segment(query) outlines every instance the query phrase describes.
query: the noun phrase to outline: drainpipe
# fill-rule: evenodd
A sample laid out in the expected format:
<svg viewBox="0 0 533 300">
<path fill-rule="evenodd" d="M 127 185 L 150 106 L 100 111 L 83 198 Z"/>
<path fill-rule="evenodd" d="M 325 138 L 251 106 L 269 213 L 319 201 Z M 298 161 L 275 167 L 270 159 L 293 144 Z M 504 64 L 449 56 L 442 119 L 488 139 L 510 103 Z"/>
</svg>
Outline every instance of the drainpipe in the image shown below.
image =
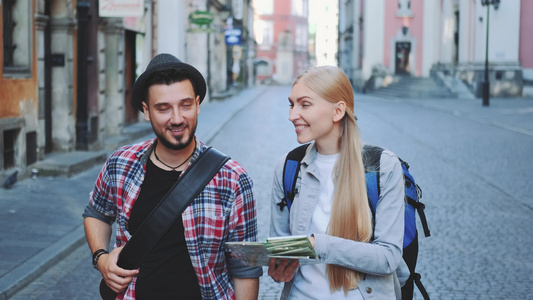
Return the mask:
<svg viewBox="0 0 533 300">
<path fill-rule="evenodd" d="M 51 57 L 52 53 L 51 48 L 51 31 L 52 24 L 51 5 L 51 1 L 45 1 L 45 15 L 48 16 L 48 22 L 46 26 L 44 32 L 44 43 L 45 59 L 44 64 L 45 72 L 44 76 L 45 84 L 44 106 L 45 122 L 45 153 L 49 153 L 53 151 L 52 136 L 52 68 Z"/>
<path fill-rule="evenodd" d="M 207 74 L 206 78 L 207 84 L 207 90 L 209 101 L 210 102 L 212 101 L 211 80 L 211 56 L 210 37 L 210 33 L 211 32 L 207 31 Z M 206 7 L 206 11 L 210 12 L 210 0 L 207 0 Z"/>
<path fill-rule="evenodd" d="M 85 0 L 80 0 L 77 4 L 78 35 L 77 38 L 77 63 L 78 67 L 77 86 L 77 99 L 76 122 L 76 150 L 88 150 L 88 65 L 88 27 L 89 19 L 88 12 L 91 4 Z"/>
</svg>

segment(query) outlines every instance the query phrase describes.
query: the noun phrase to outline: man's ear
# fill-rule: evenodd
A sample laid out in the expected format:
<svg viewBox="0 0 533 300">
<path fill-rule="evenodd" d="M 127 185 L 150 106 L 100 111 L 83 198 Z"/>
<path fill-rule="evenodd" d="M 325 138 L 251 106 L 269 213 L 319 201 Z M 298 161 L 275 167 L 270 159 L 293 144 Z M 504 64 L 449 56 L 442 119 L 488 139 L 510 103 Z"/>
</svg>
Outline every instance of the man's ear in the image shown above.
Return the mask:
<svg viewBox="0 0 533 300">
<path fill-rule="evenodd" d="M 346 104 L 344 101 L 340 101 L 335 104 L 335 105 L 333 117 L 333 121 L 335 122 L 339 122 L 344 116 L 346 112 Z"/>
<path fill-rule="evenodd" d="M 144 117 L 146 121 L 150 121 L 150 118 L 148 106 L 146 102 L 144 101 L 142 101 L 142 105 Z"/>
<path fill-rule="evenodd" d="M 200 97 L 201 96 L 197 95 L 195 100 L 197 107 L 197 115 L 201 114 L 200 113 Z"/>
</svg>

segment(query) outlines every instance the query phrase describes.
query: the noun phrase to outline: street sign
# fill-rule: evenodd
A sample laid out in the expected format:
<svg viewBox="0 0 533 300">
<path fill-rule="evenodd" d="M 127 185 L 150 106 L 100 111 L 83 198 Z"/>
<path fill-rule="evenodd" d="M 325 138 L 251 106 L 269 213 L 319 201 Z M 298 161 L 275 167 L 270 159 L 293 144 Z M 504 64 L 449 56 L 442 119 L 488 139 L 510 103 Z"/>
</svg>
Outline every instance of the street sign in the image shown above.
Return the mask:
<svg viewBox="0 0 533 300">
<path fill-rule="evenodd" d="M 241 43 L 241 39 L 242 33 L 241 29 L 237 28 L 229 28 L 225 30 L 225 39 L 226 45 L 240 45 Z"/>
<path fill-rule="evenodd" d="M 189 20 L 192 24 L 201 25 L 199 26 L 205 25 L 209 25 L 213 22 L 214 16 L 211 12 L 207 11 L 202 11 L 196 10 L 196 11 L 190 14 L 189 16 Z"/>
<path fill-rule="evenodd" d="M 98 2 L 99 6 L 99 17 L 142 17 L 144 14 L 144 0 L 101 0 Z"/>
</svg>

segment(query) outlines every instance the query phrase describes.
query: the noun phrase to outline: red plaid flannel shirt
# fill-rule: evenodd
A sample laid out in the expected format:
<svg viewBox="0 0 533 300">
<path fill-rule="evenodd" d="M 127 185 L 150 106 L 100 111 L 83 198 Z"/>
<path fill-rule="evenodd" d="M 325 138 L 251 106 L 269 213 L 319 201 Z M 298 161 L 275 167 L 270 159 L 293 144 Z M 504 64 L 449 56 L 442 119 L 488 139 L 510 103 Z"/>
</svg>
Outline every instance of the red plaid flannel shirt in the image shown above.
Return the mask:
<svg viewBox="0 0 533 300">
<path fill-rule="evenodd" d="M 225 249 L 225 242 L 232 241 L 255 241 L 257 236 L 257 225 L 255 205 L 255 201 L 252 190 L 252 182 L 246 172 L 237 162 L 230 160 L 221 169 L 198 196 L 184 212 L 182 216 L 185 233 L 185 238 L 192 264 L 197 276 L 203 299 L 235 299 L 234 290 L 228 273 Z M 127 225 L 133 205 L 139 194 L 146 170 L 146 166 L 141 159 L 155 140 L 150 140 L 139 144 L 124 146 L 113 153 L 107 161 L 97 179 L 94 190 L 91 195 L 90 203 L 101 213 L 109 217 L 113 217 L 117 219 L 116 240 L 115 247 L 124 245 L 131 236 L 127 229 Z M 117 299 L 135 299 L 135 288 L 136 278 L 134 278 L 124 293 L 118 295 Z M 207 148 L 203 143 L 199 142 L 189 165 Z"/>
</svg>

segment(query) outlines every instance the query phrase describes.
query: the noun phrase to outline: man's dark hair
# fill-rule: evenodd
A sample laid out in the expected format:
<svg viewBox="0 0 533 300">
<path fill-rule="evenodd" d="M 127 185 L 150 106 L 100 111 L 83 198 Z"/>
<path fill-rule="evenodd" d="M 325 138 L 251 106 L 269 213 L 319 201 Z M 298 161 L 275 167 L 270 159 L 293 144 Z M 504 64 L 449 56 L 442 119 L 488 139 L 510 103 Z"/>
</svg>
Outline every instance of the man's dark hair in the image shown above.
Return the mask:
<svg viewBox="0 0 533 300">
<path fill-rule="evenodd" d="M 169 85 L 178 82 L 188 79 L 191 83 L 196 97 L 198 94 L 197 87 L 192 77 L 187 73 L 182 70 L 178 69 L 167 69 L 159 71 L 153 73 L 147 78 L 144 86 L 143 101 L 148 104 L 148 91 L 150 86 L 157 84 L 164 84 Z"/>
</svg>

